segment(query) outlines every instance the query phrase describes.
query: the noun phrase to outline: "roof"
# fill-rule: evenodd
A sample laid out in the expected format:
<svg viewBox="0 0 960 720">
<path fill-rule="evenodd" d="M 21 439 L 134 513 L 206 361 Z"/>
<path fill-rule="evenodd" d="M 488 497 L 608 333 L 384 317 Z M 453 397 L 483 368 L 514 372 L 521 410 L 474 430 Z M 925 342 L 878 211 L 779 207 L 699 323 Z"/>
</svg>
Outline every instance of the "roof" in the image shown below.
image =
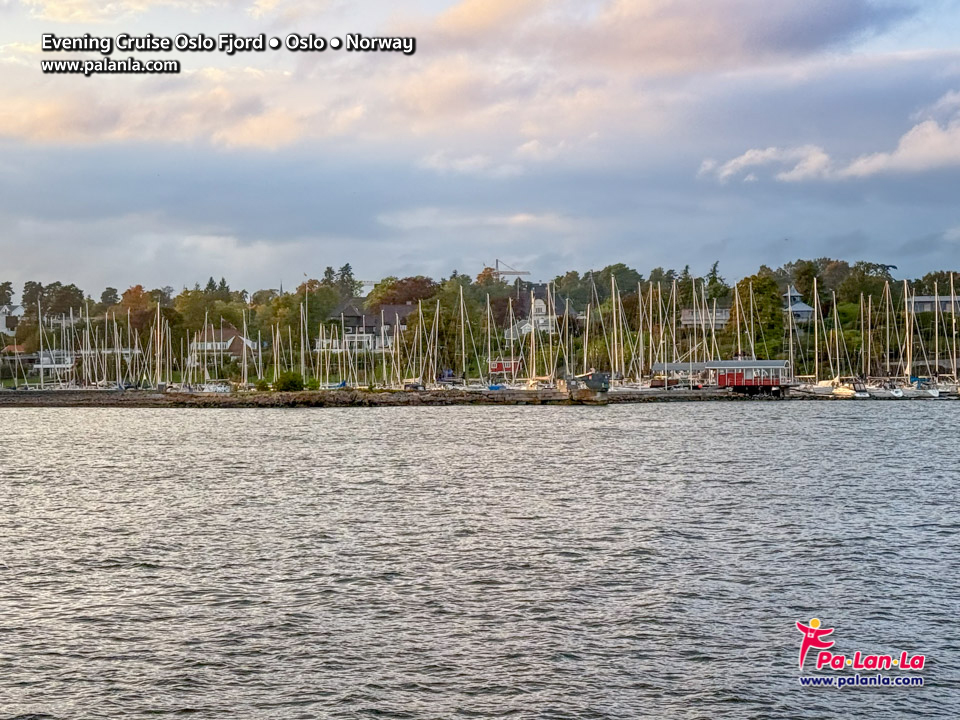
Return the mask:
<svg viewBox="0 0 960 720">
<path fill-rule="evenodd" d="M 813 312 L 814 308 L 807 304 L 801 301 L 798 301 L 790 305 L 790 310 L 794 312 Z"/>
<path fill-rule="evenodd" d="M 781 368 L 785 369 L 789 367 L 789 361 L 785 360 L 757 360 L 750 359 L 746 360 L 734 360 L 712 361 L 705 364 L 707 369 L 734 369 L 749 368 L 772 369 Z"/>
<path fill-rule="evenodd" d="M 950 302 L 952 296 L 948 295 L 932 296 L 934 295 L 916 295 L 912 297 L 912 302 L 936 302 L 938 299 L 941 303 L 946 302 Z M 954 296 L 953 298 L 954 302 L 960 303 L 960 296 Z"/>
<path fill-rule="evenodd" d="M 353 298 L 342 303 L 331 315 L 331 319 L 339 320 L 341 315 L 345 318 L 358 318 L 361 325 L 375 329 L 380 327 L 382 316 L 384 325 L 393 326 L 398 316 L 402 321 L 418 310 L 418 304 L 412 303 L 382 305 L 380 311 L 374 312 L 367 311 L 365 307 L 366 298 Z"/>
<path fill-rule="evenodd" d="M 23 345 L 15 345 L 11 344 L 4 347 L 0 352 L 4 353 L 15 354 L 23 354 L 25 350 Z"/>
<path fill-rule="evenodd" d="M 701 362 L 691 363 L 676 362 L 678 363 L 654 363 L 652 367 L 653 372 L 703 372 L 706 368 L 706 363 Z"/>
<path fill-rule="evenodd" d="M 223 321 L 222 325 L 211 323 L 204 328 L 198 339 L 202 342 L 221 342 L 241 335 L 240 331 L 233 325 L 227 321 Z"/>
</svg>

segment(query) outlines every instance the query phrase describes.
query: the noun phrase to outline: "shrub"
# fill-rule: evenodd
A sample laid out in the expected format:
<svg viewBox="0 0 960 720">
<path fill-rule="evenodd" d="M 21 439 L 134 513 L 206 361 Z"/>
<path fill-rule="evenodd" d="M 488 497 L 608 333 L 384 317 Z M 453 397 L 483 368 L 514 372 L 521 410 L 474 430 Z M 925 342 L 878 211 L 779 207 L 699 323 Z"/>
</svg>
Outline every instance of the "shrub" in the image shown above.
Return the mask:
<svg viewBox="0 0 960 720">
<path fill-rule="evenodd" d="M 275 389 L 282 392 L 301 391 L 304 389 L 304 384 L 303 379 L 298 373 L 292 372 L 283 372 L 274 384 Z"/>
</svg>

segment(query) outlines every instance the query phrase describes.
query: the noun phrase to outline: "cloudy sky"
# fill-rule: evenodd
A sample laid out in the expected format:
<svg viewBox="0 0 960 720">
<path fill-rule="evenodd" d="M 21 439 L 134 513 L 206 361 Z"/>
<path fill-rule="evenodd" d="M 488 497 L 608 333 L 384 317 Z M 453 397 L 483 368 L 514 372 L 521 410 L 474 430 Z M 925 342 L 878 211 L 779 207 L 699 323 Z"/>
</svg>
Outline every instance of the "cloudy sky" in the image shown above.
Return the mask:
<svg viewBox="0 0 960 720">
<path fill-rule="evenodd" d="M 497 257 L 544 280 L 562 270 L 625 262 L 645 272 L 658 264 L 704 271 L 717 259 L 728 278 L 803 256 L 833 256 L 898 264 L 901 276 L 960 265 L 960 0 L 284 0 L 0 0 L 0 279 L 75 282 L 96 297 L 105 285 L 184 285 L 222 274 L 237 288 L 277 287 L 349 261 L 364 280 L 391 274 L 475 273 Z M 170 53 L 184 66 L 180 75 L 43 75 L 40 58 L 88 56 L 40 53 L 40 35 L 219 33 L 416 35 L 416 55 L 361 53 Z"/>
</svg>

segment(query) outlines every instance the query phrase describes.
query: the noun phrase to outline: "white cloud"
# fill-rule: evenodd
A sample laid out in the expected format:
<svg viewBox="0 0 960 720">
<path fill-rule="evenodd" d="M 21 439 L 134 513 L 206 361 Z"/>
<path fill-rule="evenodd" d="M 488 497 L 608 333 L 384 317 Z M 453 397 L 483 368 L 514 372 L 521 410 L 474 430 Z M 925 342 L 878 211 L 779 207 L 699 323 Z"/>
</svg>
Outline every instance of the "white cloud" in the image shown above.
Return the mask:
<svg viewBox="0 0 960 720">
<path fill-rule="evenodd" d="M 492 158 L 484 154 L 476 154 L 458 157 L 454 157 L 443 151 L 438 151 L 421 159 L 419 165 L 424 168 L 443 174 L 478 175 L 497 178 L 503 178 L 522 174 L 523 169 L 520 165 L 511 164 L 495 163 Z"/>
<path fill-rule="evenodd" d="M 786 168 L 775 175 L 778 180 L 788 182 L 826 177 L 830 174 L 830 158 L 821 147 L 810 145 L 791 148 L 770 147 L 763 149 L 752 149 L 720 165 L 712 159 L 705 160 L 702 164 L 698 175 L 714 175 L 722 184 L 746 171 L 745 181 L 751 182 L 757 179 L 755 173 L 749 171 L 753 168 L 775 165 Z"/>
<path fill-rule="evenodd" d="M 859 157 L 838 173 L 842 177 L 862 177 L 891 172 L 919 172 L 949 167 L 960 167 L 960 117 L 956 117 L 944 126 L 931 119 L 917 125 L 901 137 L 895 150 L 888 152 L 879 152 Z"/>
<path fill-rule="evenodd" d="M 567 147 L 566 142 L 561 140 L 560 142 L 553 144 L 547 144 L 538 139 L 533 139 L 523 144 L 516 149 L 515 154 L 519 157 L 537 162 L 542 162 L 552 160 L 559 156 Z"/>
<path fill-rule="evenodd" d="M 954 110 L 953 117 L 942 123 L 930 118 L 915 125 L 900 138 L 894 150 L 864 154 L 843 165 L 836 163 L 824 149 L 813 144 L 790 148 L 774 147 L 751 149 L 721 165 L 712 159 L 703 160 L 697 176 L 714 176 L 721 184 L 749 171 L 744 180 L 757 178 L 751 169 L 768 166 L 780 168 L 773 177 L 782 182 L 860 178 L 889 173 L 915 173 L 960 166 L 960 92 L 949 92 L 930 107 L 939 112 Z"/>
</svg>

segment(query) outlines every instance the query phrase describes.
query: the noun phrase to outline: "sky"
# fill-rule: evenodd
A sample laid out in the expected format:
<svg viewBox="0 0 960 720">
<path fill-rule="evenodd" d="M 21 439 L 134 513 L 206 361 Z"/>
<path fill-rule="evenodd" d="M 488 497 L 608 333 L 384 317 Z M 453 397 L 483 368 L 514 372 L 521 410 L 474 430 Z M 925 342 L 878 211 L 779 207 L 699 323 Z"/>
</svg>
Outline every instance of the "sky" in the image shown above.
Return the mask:
<svg viewBox="0 0 960 720">
<path fill-rule="evenodd" d="M 293 285 L 349 261 L 361 280 L 388 275 L 477 273 L 498 258 L 542 281 L 565 271 L 623 262 L 645 273 L 658 265 L 704 273 L 715 260 L 728 280 L 802 257 L 828 256 L 898 265 L 897 277 L 960 267 L 960 0 L 312 0 L 0 0 L 0 280 L 74 283 L 96 298 L 105 286 L 190 286 L 212 275 L 247 291 Z M 131 54 L 139 58 L 179 59 L 183 70 L 177 75 L 54 75 L 40 73 L 40 59 L 93 57 L 97 54 L 40 52 L 40 35 L 172 35 L 193 34 L 415 36 L 417 53 L 288 52 Z"/>
</svg>

